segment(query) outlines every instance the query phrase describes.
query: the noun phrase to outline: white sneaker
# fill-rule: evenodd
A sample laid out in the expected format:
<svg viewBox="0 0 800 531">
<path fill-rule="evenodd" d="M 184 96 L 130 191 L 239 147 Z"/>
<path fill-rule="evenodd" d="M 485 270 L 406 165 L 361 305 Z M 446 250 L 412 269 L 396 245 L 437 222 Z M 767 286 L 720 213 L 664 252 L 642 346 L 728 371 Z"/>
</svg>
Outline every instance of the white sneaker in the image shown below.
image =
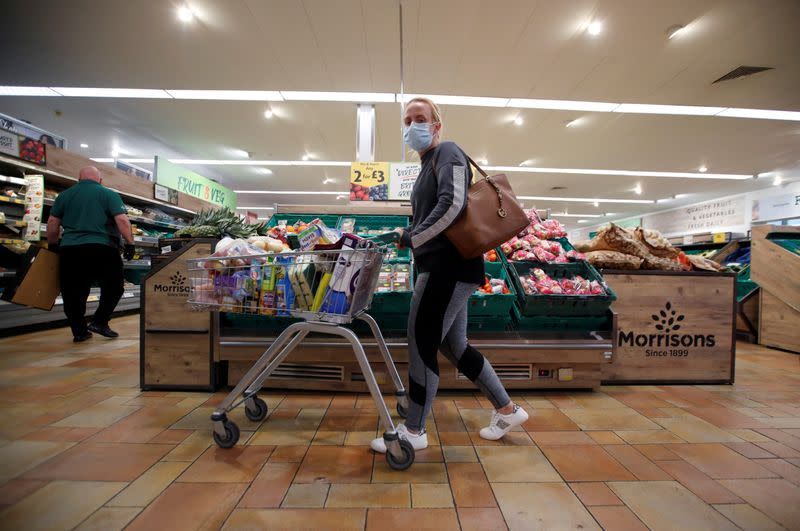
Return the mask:
<svg viewBox="0 0 800 531">
<path fill-rule="evenodd" d="M 428 440 L 426 431 L 423 430 L 420 434 L 416 435 L 411 434 L 403 423 L 397 426 L 397 434 L 402 438 L 410 442 L 414 450 L 421 450 L 428 447 Z M 383 437 L 379 437 L 370 442 L 370 446 L 375 452 L 382 453 L 386 453 L 387 449 Z"/>
<path fill-rule="evenodd" d="M 529 419 L 529 414 L 519 406 L 515 404 L 512 413 L 508 414 L 502 414 L 495 411 L 488 427 L 482 428 L 479 433 L 481 438 L 489 440 L 497 440 L 501 438 L 513 428 L 522 424 Z"/>
</svg>

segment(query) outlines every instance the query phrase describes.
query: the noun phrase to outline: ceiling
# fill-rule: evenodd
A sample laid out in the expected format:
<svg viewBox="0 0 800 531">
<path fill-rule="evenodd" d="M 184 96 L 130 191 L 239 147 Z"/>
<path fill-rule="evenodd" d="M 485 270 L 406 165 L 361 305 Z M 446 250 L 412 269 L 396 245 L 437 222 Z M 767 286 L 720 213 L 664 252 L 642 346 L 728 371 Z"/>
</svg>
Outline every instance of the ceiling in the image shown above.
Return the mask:
<svg viewBox="0 0 800 531">
<path fill-rule="evenodd" d="M 794 0 L 772 0 L 767 7 L 759 0 L 569 0 L 554 1 L 403 0 L 404 91 L 418 93 L 800 110 L 800 34 L 796 30 L 800 4 Z M 29 1 L 5 0 L 0 62 L 0 85 L 151 88 L 400 92 L 400 36 L 397 0 L 266 0 L 188 1 L 198 19 L 186 25 L 176 19 L 177 2 L 77 0 L 48 3 L 32 17 Z M 754 174 L 780 170 L 786 180 L 800 178 L 800 122 L 713 117 L 602 113 L 444 105 L 445 137 L 456 141 L 475 158 L 486 158 L 490 165 L 516 166 L 523 162 L 540 167 L 694 172 L 703 164 L 713 173 Z M 268 104 L 262 102 L 77 98 L 0 97 L 0 111 L 67 137 L 71 149 L 93 157 L 107 157 L 116 146 L 124 157 L 145 158 L 242 159 L 242 149 L 260 160 L 299 160 L 305 153 L 317 160 L 349 161 L 355 157 L 355 103 L 287 102 L 269 104 L 276 115 L 269 121 L 262 115 Z M 725 180 L 520 173 L 509 174 L 518 195 L 597 198 L 662 199 L 685 193 L 689 196 L 664 204 L 602 204 L 536 201 L 536 206 L 573 213 L 629 215 L 770 186 L 771 179 Z M 347 191 L 348 167 L 273 167 L 271 176 L 247 166 L 192 166 L 194 170 L 237 190 Z M 400 104 L 377 104 L 376 160 L 401 159 Z M 334 196 L 260 195 L 239 195 L 240 206 L 268 206 L 274 203 L 345 203 Z M 741 64 L 775 68 L 750 77 L 711 85 L 713 81 Z M 593 38 L 583 31 L 588 20 L 602 21 L 604 32 Z M 677 38 L 667 40 L 666 29 L 677 23 L 687 27 Z M 517 115 L 525 121 L 519 126 L 512 124 Z M 639 183 L 642 196 L 631 191 Z"/>
</svg>

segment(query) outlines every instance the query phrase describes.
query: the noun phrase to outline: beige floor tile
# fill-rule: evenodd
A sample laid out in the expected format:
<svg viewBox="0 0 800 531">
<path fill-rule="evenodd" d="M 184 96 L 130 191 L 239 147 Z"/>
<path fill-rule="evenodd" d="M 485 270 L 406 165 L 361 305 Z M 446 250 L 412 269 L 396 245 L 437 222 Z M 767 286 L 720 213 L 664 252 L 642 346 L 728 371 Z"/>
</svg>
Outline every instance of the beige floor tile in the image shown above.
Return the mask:
<svg viewBox="0 0 800 531">
<path fill-rule="evenodd" d="M 12 441 L 0 447 L 0 482 L 4 482 L 20 475 L 64 451 L 72 447 L 76 443 L 68 442 L 38 441 Z"/>
<path fill-rule="evenodd" d="M 535 447 L 514 447 L 505 446 L 501 447 L 480 447 L 476 449 L 488 479 L 490 483 L 505 482 L 539 482 L 562 481 L 561 477 L 551 465 L 539 449 Z"/>
<path fill-rule="evenodd" d="M 684 459 L 714 479 L 768 478 L 777 476 L 777 474 L 759 465 L 757 460 L 750 460 L 721 444 L 711 443 L 709 444 L 698 444 L 676 445 L 673 450 Z"/>
<path fill-rule="evenodd" d="M 661 418 L 655 419 L 659 424 L 682 439 L 690 443 L 708 443 L 741 442 L 740 438 L 725 430 L 719 428 L 704 420 L 694 417 L 681 417 L 679 418 Z"/>
<path fill-rule="evenodd" d="M 649 481 L 647 482 L 612 482 L 608 485 L 622 501 L 653 531 L 684 529 L 727 530 L 735 531 L 737 527 L 677 482 L 671 481 Z"/>
<path fill-rule="evenodd" d="M 758 442 L 767 442 L 771 441 L 771 439 L 760 433 L 750 429 L 727 429 L 726 431 L 742 440 L 753 443 Z"/>
<path fill-rule="evenodd" d="M 567 529 L 600 530 L 593 518 L 565 483 L 495 483 L 491 485 L 510 531 L 521 530 L 542 530 Z"/>
<path fill-rule="evenodd" d="M 335 529 L 343 531 L 363 531 L 366 523 L 366 509 L 290 509 L 237 509 L 232 512 L 222 529 L 229 530 L 239 530 L 243 529 L 254 530 L 285 531 Z"/>
<path fill-rule="evenodd" d="M 244 508 L 276 508 L 280 506 L 294 478 L 299 467 L 299 463 L 274 462 L 267 462 L 256 478 L 250 485 L 237 506 Z"/>
<path fill-rule="evenodd" d="M 173 483 L 137 516 L 125 530 L 130 531 L 151 531 L 157 529 L 169 530 L 179 529 L 215 530 L 220 528 L 246 489 L 247 484 L 225 483 Z"/>
<path fill-rule="evenodd" d="M 456 531 L 460 529 L 455 509 L 423 509 L 390 509 L 376 508 L 368 510 L 366 531 L 385 531 L 389 529 L 415 529 L 429 531 Z"/>
<path fill-rule="evenodd" d="M 249 443 L 253 445 L 305 445 L 310 444 L 314 437 L 315 431 L 291 431 L 271 430 L 269 431 L 257 431 Z"/>
<path fill-rule="evenodd" d="M 165 456 L 162 460 L 167 461 L 185 461 L 192 462 L 198 458 L 213 442 L 210 428 L 207 432 L 199 430 L 194 432 Z"/>
<path fill-rule="evenodd" d="M 613 445 L 609 445 L 603 448 L 610 454 L 639 480 L 647 481 L 660 480 L 668 480 L 673 479 L 666 473 L 632 446 Z"/>
<path fill-rule="evenodd" d="M 54 481 L 0 513 L 0 518 L 5 529 L 17 529 L 29 531 L 40 530 L 54 531 L 71 529 L 79 524 L 93 513 L 127 484 L 120 482 L 68 481 Z"/>
<path fill-rule="evenodd" d="M 109 426 L 135 412 L 140 408 L 137 406 L 126 406 L 118 404 L 113 403 L 101 403 L 87 408 L 53 424 L 56 427 L 104 428 Z"/>
<path fill-rule="evenodd" d="M 290 445 L 288 446 L 277 446 L 268 459 L 271 462 L 302 462 L 308 450 L 308 445 Z"/>
<path fill-rule="evenodd" d="M 294 481 L 296 483 L 312 483 L 317 482 L 340 483 L 366 483 L 370 481 L 375 455 L 368 447 L 348 446 L 344 447 L 334 446 L 316 446 L 312 445 L 307 452 Z M 382 462 L 382 467 L 389 468 L 386 464 Z"/>
<path fill-rule="evenodd" d="M 604 529 L 616 531 L 648 531 L 648 529 L 636 516 L 631 510 L 624 506 L 596 506 L 590 508 L 591 513 Z"/>
<path fill-rule="evenodd" d="M 595 440 L 590 437 L 586 432 L 576 431 L 531 431 L 529 434 L 533 441 L 539 446 L 575 445 L 582 445 L 584 444 L 593 445 L 597 444 Z"/>
<path fill-rule="evenodd" d="M 417 508 L 446 508 L 454 506 L 452 493 L 449 485 L 445 484 L 411 484 L 412 502 L 412 507 Z"/>
<path fill-rule="evenodd" d="M 684 441 L 673 433 L 667 430 L 642 430 L 628 431 L 623 430 L 614 432 L 629 444 L 658 444 L 683 443 Z"/>
<path fill-rule="evenodd" d="M 624 440 L 619 437 L 615 432 L 611 431 L 587 431 L 588 435 L 596 442 L 603 445 L 618 444 L 627 444 Z"/>
<path fill-rule="evenodd" d="M 344 444 L 348 446 L 368 446 L 372 440 L 376 438 L 376 434 L 375 431 L 350 431 L 352 432 L 347 432 Z"/>
<path fill-rule="evenodd" d="M 135 507 L 103 507 L 95 512 L 77 527 L 75 531 L 120 531 L 125 528 L 130 521 L 132 521 L 141 510 L 141 508 Z"/>
<path fill-rule="evenodd" d="M 661 428 L 652 421 L 632 409 L 627 408 L 601 409 L 563 409 L 562 412 L 578 425 L 582 430 L 657 430 Z"/>
<path fill-rule="evenodd" d="M 404 471 L 399 471 L 391 469 L 386 462 L 383 455 L 376 457 L 372 480 L 375 483 L 447 483 L 448 479 L 444 463 L 419 463 L 415 462 L 410 468 Z"/>
<path fill-rule="evenodd" d="M 409 484 L 394 484 L 373 483 L 369 484 L 332 484 L 325 507 L 340 508 L 370 508 L 374 507 L 395 508 L 406 508 L 411 507 L 410 503 Z"/>
<path fill-rule="evenodd" d="M 747 530 L 772 531 L 783 531 L 786 529 L 759 511 L 748 504 L 723 504 L 719 505 L 714 505 L 714 508 L 742 529 Z"/>
<path fill-rule="evenodd" d="M 228 449 L 223 449 L 213 444 L 176 480 L 182 482 L 244 483 L 252 481 L 259 472 L 274 448 L 267 446 L 238 446 Z"/>
<path fill-rule="evenodd" d="M 477 462 L 478 458 L 473 446 L 442 446 L 445 461 L 449 463 L 452 462 Z"/>
<path fill-rule="evenodd" d="M 599 481 L 628 480 L 634 480 L 635 476 L 606 451 L 603 447 L 596 445 L 582 445 L 578 446 L 546 446 L 541 449 L 564 480 L 571 482 L 584 481 L 594 482 Z M 618 448 L 628 448 L 624 446 L 614 446 Z"/>
<path fill-rule="evenodd" d="M 345 438 L 348 432 L 342 431 L 328 431 L 318 430 L 315 435 L 312 444 L 317 445 L 340 445 L 344 444 Z"/>
<path fill-rule="evenodd" d="M 800 488 L 783 479 L 737 479 L 719 481 L 723 486 L 772 519 L 789 529 L 796 528 L 800 519 Z"/>
<path fill-rule="evenodd" d="M 154 499 L 189 466 L 189 462 L 159 462 L 140 476 L 110 501 L 105 505 L 115 507 L 143 507 L 147 505 Z"/>
<path fill-rule="evenodd" d="M 325 506 L 325 502 L 328 495 L 329 484 L 325 483 L 313 483 L 309 484 L 294 484 L 290 486 L 280 507 L 295 508 L 320 508 Z"/>
<path fill-rule="evenodd" d="M 584 505 L 589 506 L 601 506 L 624 505 L 619 499 L 609 488 L 604 482 L 577 482 L 568 484 Z"/>
</svg>

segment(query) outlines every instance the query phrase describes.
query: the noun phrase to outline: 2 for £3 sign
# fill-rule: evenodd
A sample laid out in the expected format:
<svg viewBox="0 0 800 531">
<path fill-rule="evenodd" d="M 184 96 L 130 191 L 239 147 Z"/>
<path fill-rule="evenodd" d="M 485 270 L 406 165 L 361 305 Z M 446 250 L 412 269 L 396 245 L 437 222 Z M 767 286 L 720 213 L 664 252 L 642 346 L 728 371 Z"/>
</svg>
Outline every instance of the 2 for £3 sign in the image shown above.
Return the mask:
<svg viewBox="0 0 800 531">
<path fill-rule="evenodd" d="M 350 201 L 384 201 L 389 199 L 389 163 L 383 162 L 354 162 L 351 164 L 350 189 Z"/>
</svg>

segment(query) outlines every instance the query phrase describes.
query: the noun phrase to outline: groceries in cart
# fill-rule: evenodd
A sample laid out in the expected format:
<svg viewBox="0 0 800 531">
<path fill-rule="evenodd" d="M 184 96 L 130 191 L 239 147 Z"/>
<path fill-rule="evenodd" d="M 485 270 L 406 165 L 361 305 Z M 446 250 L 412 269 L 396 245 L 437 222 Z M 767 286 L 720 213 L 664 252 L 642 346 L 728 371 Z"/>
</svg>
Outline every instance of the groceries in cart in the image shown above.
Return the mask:
<svg viewBox="0 0 800 531">
<path fill-rule="evenodd" d="M 299 232 L 286 230 L 281 234 L 275 231 L 274 236 L 255 236 L 246 240 L 225 238 L 218 243 L 211 257 L 190 261 L 189 269 L 193 291 L 188 303 L 198 309 L 216 309 L 227 312 L 300 317 L 310 314 L 341 315 L 361 311 L 369 306 L 385 250 L 373 242 L 350 234 L 341 235 L 338 231 L 328 228 L 319 219 L 298 228 Z"/>
<path fill-rule="evenodd" d="M 557 280 L 552 278 L 540 268 L 535 268 L 531 270 L 529 275 L 521 276 L 519 278 L 525 294 L 530 295 L 604 295 L 605 291 L 600 283 L 595 280 L 590 281 L 578 275 L 572 278 L 564 278 Z"/>
</svg>

